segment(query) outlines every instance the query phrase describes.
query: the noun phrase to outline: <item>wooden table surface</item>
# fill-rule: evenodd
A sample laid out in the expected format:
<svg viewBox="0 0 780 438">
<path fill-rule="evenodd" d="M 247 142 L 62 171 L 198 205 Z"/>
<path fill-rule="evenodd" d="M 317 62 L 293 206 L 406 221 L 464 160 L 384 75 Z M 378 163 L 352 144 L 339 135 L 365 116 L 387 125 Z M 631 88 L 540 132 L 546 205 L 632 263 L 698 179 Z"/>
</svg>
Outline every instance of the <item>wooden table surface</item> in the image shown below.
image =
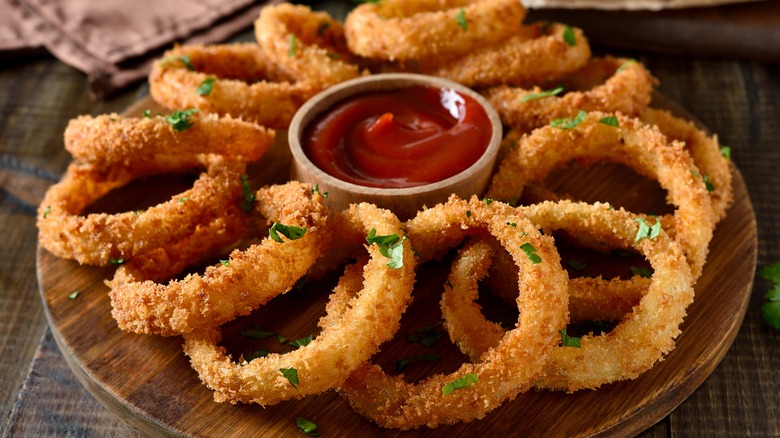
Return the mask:
<svg viewBox="0 0 780 438">
<path fill-rule="evenodd" d="M 74 436 L 126 437 L 138 434 L 99 404 L 83 389 L 66 365 L 48 329 L 39 296 L 35 266 L 37 231 L 35 224 L 36 208 L 48 186 L 57 181 L 71 159 L 63 147 L 62 134 L 68 120 L 78 115 L 120 111 L 148 93 L 147 85 L 140 85 L 104 102 L 92 102 L 88 99 L 84 75 L 52 57 L 0 60 L 0 220 L 0 370 L 0 430 L 3 436 Z M 759 233 L 758 268 L 780 260 L 780 172 L 780 65 L 742 61 L 652 54 L 640 51 L 622 52 L 609 48 L 609 52 L 639 58 L 661 80 L 660 92 L 686 109 L 719 134 L 722 143 L 731 146 L 733 159 L 743 174 L 755 209 Z M 669 416 L 643 433 L 643 437 L 691 436 L 712 437 L 725 436 L 778 437 L 780 428 L 780 332 L 765 325 L 759 312 L 769 283 L 757 277 L 746 318 L 733 346 L 711 376 Z M 249 30 L 238 39 L 252 39 Z"/>
</svg>

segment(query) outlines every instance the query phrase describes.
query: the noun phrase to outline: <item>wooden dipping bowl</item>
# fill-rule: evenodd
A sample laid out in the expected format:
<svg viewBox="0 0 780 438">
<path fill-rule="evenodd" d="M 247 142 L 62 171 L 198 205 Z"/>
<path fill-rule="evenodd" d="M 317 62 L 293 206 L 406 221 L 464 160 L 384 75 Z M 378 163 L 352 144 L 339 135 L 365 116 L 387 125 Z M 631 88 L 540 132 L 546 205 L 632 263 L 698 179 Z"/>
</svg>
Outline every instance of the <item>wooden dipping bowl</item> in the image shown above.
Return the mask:
<svg viewBox="0 0 780 438">
<path fill-rule="evenodd" d="M 368 202 L 393 211 L 402 221 L 412 217 L 424 206 L 432 206 L 446 201 L 452 193 L 465 198 L 475 194 L 481 195 L 486 188 L 492 173 L 502 138 L 502 127 L 499 117 L 494 108 L 479 94 L 464 86 L 441 78 L 415 74 L 393 73 L 368 76 L 344 82 L 328 89 L 310 99 L 298 111 L 292 120 L 288 133 L 289 144 L 293 159 L 291 165 L 291 179 L 318 185 L 321 193 L 330 192 L 325 204 L 334 209 L 341 211 L 353 203 Z M 301 143 L 301 136 L 311 121 L 340 101 L 357 94 L 372 91 L 384 91 L 404 88 L 410 86 L 429 86 L 454 90 L 475 99 L 485 110 L 492 126 L 492 133 L 489 144 L 482 156 L 471 166 L 458 174 L 438 182 L 410 188 L 379 188 L 362 186 L 341 180 L 319 169 L 304 153 Z"/>
</svg>

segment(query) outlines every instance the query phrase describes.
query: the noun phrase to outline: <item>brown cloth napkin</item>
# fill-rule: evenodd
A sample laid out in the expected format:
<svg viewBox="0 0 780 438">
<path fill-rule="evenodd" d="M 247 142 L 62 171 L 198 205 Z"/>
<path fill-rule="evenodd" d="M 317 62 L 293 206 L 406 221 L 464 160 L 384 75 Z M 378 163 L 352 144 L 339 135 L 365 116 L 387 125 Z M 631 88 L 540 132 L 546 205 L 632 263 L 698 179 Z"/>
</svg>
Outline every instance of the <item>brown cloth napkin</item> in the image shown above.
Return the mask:
<svg viewBox="0 0 780 438">
<path fill-rule="evenodd" d="M 174 43 L 190 44 L 222 41 L 251 25 L 257 17 L 262 6 L 277 1 L 229 0 L 0 0 L 0 10 L 10 11 L 0 20 L 0 50 L 15 50 L 42 45 L 62 61 L 86 73 L 92 97 L 102 98 L 146 76 L 153 60 Z M 10 25 L 5 25 L 5 21 L 11 21 Z"/>
</svg>

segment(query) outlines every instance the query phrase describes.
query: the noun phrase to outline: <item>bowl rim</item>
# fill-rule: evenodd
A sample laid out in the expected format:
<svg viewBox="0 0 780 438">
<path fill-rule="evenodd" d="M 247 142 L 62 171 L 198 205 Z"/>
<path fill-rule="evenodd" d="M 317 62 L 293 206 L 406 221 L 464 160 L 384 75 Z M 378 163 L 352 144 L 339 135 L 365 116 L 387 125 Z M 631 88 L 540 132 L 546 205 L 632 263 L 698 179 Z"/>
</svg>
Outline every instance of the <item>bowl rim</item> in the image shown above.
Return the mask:
<svg viewBox="0 0 780 438">
<path fill-rule="evenodd" d="M 503 135 L 503 126 L 496 110 L 482 95 L 464 85 L 439 77 L 413 73 L 380 73 L 353 79 L 337 84 L 317 94 L 305 102 L 294 115 L 288 131 L 288 144 L 294 159 L 315 174 L 316 179 L 325 184 L 360 195 L 411 196 L 441 190 L 458 184 L 467 178 L 475 176 L 487 166 L 494 167 Z M 483 107 L 491 123 L 492 131 L 487 147 L 478 160 L 469 167 L 454 175 L 440 181 L 413 187 L 397 188 L 371 187 L 356 184 L 342 180 L 325 172 L 313 163 L 304 152 L 300 138 L 307 126 L 312 120 L 337 103 L 357 94 L 366 92 L 399 89 L 408 86 L 433 86 L 457 91 L 474 99 Z M 329 105 L 325 105 L 318 112 L 313 111 L 325 101 L 329 101 Z"/>
</svg>

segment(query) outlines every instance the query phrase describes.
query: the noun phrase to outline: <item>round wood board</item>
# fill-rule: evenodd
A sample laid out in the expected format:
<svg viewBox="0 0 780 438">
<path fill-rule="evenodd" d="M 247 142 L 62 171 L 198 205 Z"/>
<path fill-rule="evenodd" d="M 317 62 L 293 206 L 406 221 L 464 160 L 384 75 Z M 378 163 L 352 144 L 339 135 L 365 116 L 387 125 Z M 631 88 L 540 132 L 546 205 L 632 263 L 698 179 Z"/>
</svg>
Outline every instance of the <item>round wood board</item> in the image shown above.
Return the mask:
<svg viewBox="0 0 780 438">
<path fill-rule="evenodd" d="M 735 202 L 715 232 L 704 271 L 696 286 L 696 301 L 690 306 L 675 350 L 656 366 L 635 380 L 610 384 L 593 391 L 582 391 L 572 394 L 531 390 L 506 403 L 479 421 L 407 432 L 380 429 L 357 414 L 333 391 L 268 407 L 214 403 L 211 390 L 202 385 L 181 349 L 182 339 L 129 334 L 119 330 L 113 318 L 104 280 L 111 277 L 114 269 L 90 267 L 56 257 L 39 248 L 37 264 L 40 290 L 50 327 L 66 361 L 84 386 L 104 405 L 144 434 L 183 436 L 274 436 L 299 434 L 294 419 L 301 415 L 319 424 L 322 436 L 569 436 L 628 436 L 642 431 L 666 416 L 700 385 L 720 362 L 736 336 L 747 308 L 756 266 L 757 236 L 754 213 L 741 174 L 733 167 Z M 442 356 L 440 362 L 416 362 L 405 371 L 407 378 L 416 379 L 428 374 L 454 371 L 464 358 L 444 335 L 431 349 L 404 341 L 405 334 L 441 320 L 438 301 L 449 265 L 445 262 L 419 267 L 415 301 L 403 317 L 401 330 L 393 341 L 387 342 L 374 360 L 391 372 L 394 360 L 434 351 Z M 284 295 L 258 311 L 224 326 L 226 347 L 236 355 L 262 348 L 283 351 L 275 339 L 249 342 L 241 338 L 240 330 L 256 324 L 262 329 L 277 332 L 293 340 L 316 332 L 316 324 L 337 274 Z M 575 179 L 579 197 L 585 200 L 602 199 L 627 207 L 665 208 L 664 193 L 656 184 L 620 167 L 610 181 L 600 173 Z M 254 186 L 286 180 L 291 157 L 282 139 L 253 169 Z M 103 202 L 107 210 L 128 211 L 128 205 L 157 191 L 157 185 L 141 185 Z M 126 114 L 138 116 L 145 108 L 159 109 L 148 97 L 129 109 Z M 560 176 L 562 186 L 576 171 Z M 76 290 L 81 291 L 75 300 L 68 297 Z"/>
</svg>

